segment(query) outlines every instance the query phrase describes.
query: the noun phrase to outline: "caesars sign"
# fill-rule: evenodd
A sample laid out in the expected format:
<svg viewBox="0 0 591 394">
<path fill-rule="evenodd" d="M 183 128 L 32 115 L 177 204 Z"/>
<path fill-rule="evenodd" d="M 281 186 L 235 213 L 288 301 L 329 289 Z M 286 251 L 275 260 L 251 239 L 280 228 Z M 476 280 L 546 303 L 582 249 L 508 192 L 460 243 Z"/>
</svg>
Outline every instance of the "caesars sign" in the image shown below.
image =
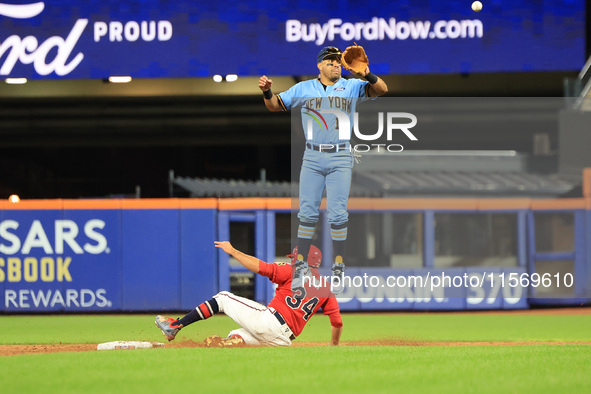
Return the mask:
<svg viewBox="0 0 591 394">
<path fill-rule="evenodd" d="M 0 282 L 6 286 L 4 293 L 4 309 L 48 308 L 68 308 L 109 307 L 113 304 L 106 297 L 106 289 L 63 289 L 64 285 L 76 281 L 72 271 L 72 265 L 77 257 L 85 254 L 96 255 L 110 252 L 106 237 L 103 233 L 105 221 L 97 219 L 92 219 L 85 222 L 81 227 L 73 220 L 54 220 L 52 224 L 43 226 L 41 220 L 33 220 L 29 227 L 15 220 L 4 220 L 0 222 Z M 48 284 L 59 289 L 49 290 L 40 284 Z M 27 289 L 22 287 L 34 287 L 36 289 Z M 38 290 L 41 286 L 45 290 Z"/>
</svg>

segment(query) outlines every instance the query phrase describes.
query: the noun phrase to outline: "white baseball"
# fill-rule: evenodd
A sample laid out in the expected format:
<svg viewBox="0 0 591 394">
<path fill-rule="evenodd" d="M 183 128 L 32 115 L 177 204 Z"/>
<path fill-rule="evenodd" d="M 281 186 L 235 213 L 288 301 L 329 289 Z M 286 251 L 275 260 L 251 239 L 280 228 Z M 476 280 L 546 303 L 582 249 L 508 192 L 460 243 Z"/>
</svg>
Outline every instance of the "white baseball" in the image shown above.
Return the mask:
<svg viewBox="0 0 591 394">
<path fill-rule="evenodd" d="M 482 4 L 480 1 L 474 1 L 471 6 L 473 11 L 478 12 L 481 10 L 482 10 L 483 5 Z"/>
</svg>

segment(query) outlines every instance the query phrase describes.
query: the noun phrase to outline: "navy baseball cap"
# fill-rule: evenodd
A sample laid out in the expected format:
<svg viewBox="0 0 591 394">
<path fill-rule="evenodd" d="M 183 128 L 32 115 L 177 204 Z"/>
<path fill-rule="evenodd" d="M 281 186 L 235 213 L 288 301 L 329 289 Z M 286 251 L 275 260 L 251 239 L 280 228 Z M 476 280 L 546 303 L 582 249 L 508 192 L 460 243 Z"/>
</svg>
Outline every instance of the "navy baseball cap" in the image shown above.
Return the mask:
<svg viewBox="0 0 591 394">
<path fill-rule="evenodd" d="M 341 50 L 333 46 L 328 46 L 323 48 L 322 48 L 319 53 L 317 59 L 317 63 L 321 62 L 327 58 L 332 57 L 339 59 L 341 58 L 342 52 Z"/>
</svg>

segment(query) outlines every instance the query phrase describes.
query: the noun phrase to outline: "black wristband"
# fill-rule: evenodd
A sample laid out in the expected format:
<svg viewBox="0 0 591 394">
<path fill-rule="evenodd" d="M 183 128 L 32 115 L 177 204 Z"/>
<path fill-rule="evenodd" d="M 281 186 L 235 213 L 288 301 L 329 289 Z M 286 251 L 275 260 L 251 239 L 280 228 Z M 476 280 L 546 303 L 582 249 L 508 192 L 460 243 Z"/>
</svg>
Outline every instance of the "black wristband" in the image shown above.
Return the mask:
<svg viewBox="0 0 591 394">
<path fill-rule="evenodd" d="M 378 77 L 374 74 L 370 72 L 365 76 L 365 78 L 370 84 L 374 84 L 378 81 Z"/>
<path fill-rule="evenodd" d="M 266 90 L 268 91 L 263 91 L 263 95 L 265 99 L 269 100 L 272 99 L 273 95 L 272 91 L 271 90 L 271 89 Z"/>
</svg>

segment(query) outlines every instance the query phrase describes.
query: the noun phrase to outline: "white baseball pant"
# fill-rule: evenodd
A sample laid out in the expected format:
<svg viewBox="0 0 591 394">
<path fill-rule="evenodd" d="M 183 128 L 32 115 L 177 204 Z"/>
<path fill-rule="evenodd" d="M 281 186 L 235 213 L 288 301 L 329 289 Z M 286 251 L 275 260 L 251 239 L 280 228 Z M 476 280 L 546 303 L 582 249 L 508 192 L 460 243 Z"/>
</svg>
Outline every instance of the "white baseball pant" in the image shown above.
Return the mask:
<svg viewBox="0 0 591 394">
<path fill-rule="evenodd" d="M 274 309 L 265 306 L 259 303 L 233 294 L 227 291 L 222 291 L 214 296 L 219 306 L 219 312 L 223 312 L 243 328 L 231 331 L 227 336 L 238 335 L 243 338 L 247 345 L 278 346 L 290 346 L 292 333 L 288 326 L 281 324 L 274 314 Z"/>
</svg>

